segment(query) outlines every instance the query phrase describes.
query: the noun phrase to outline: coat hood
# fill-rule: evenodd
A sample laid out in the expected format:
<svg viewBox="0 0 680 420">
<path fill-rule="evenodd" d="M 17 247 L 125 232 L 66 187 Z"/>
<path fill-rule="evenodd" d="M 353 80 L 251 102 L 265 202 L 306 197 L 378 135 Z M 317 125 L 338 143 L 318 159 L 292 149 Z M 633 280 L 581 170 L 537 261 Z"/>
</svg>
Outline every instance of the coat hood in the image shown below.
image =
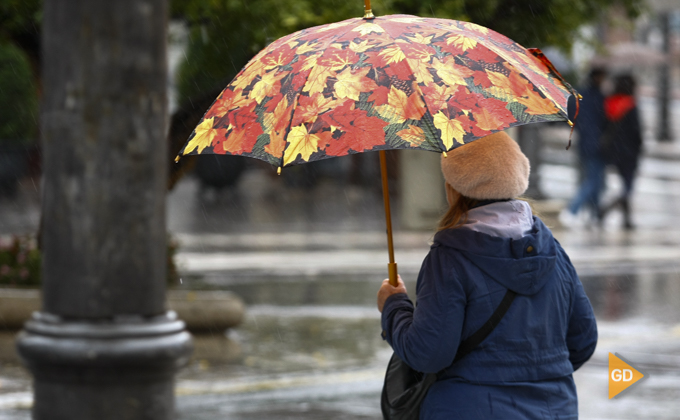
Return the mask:
<svg viewBox="0 0 680 420">
<path fill-rule="evenodd" d="M 533 295 L 542 289 L 555 269 L 557 248 L 551 232 L 538 218 L 533 217 L 533 227 L 530 233 L 519 239 L 492 236 L 484 233 L 462 228 L 441 230 L 435 235 L 433 247 L 438 246 L 450 247 L 458 251 L 475 266 L 494 280 L 509 289 L 523 295 Z"/>
</svg>

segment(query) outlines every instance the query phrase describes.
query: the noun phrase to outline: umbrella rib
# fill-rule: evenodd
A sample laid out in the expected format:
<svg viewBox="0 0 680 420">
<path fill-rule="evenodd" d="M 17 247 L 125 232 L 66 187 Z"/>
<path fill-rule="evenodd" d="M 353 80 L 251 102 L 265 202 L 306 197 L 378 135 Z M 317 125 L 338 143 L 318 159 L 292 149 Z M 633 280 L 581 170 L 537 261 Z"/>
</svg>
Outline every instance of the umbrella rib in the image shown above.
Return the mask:
<svg viewBox="0 0 680 420">
<path fill-rule="evenodd" d="M 298 91 L 292 105 L 290 117 L 288 123 L 286 130 L 286 134 L 284 140 L 286 143 L 281 155 L 279 164 L 278 173 L 280 175 L 281 168 L 284 166 L 284 159 L 286 150 L 289 148 L 290 144 L 287 140 L 290 133 L 291 128 L 296 107 L 299 103 L 299 99 L 301 95 L 302 89 L 304 86 L 304 84 L 300 91 Z"/>
<path fill-rule="evenodd" d="M 414 87 L 417 88 L 418 93 L 423 101 L 426 110 L 429 115 L 433 118 L 434 116 L 430 110 L 426 100 L 426 98 L 421 89 L 418 80 L 415 80 Z M 426 118 L 425 123 L 427 124 L 428 128 L 434 136 L 437 136 L 436 129 L 435 127 L 430 126 L 430 120 Z M 406 65 L 414 76 L 415 79 L 415 73 L 409 64 L 408 60 L 404 60 Z M 401 48 L 395 40 L 394 44 L 402 53 L 406 57 L 406 53 Z"/>
</svg>

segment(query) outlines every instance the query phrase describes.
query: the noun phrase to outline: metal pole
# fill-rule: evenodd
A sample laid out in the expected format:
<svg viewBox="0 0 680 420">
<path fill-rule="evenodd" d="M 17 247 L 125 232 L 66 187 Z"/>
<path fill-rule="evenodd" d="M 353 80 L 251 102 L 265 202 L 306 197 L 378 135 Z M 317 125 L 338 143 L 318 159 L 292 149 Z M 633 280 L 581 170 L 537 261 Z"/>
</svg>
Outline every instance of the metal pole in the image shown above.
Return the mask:
<svg viewBox="0 0 680 420">
<path fill-rule="evenodd" d="M 174 418 L 174 375 L 191 353 L 191 339 L 182 322 L 165 309 L 166 258 L 165 191 L 167 179 L 165 128 L 167 111 L 166 84 L 167 1 L 163 0 L 122 0 L 106 2 L 85 0 L 52 0 L 44 3 L 43 24 L 43 101 L 41 123 L 44 163 L 43 202 L 43 309 L 27 322 L 17 341 L 19 354 L 34 376 L 34 420 L 164 420 Z"/>
<path fill-rule="evenodd" d="M 663 43 L 663 51 L 667 58 L 665 62 L 659 66 L 659 91 L 658 95 L 659 117 L 659 121 L 657 135 L 657 139 L 663 142 L 667 142 L 671 141 L 673 136 L 670 128 L 669 111 L 670 93 L 671 89 L 670 82 L 670 67 L 669 63 L 670 49 L 670 12 L 666 11 L 660 13 L 660 20 Z"/>
<path fill-rule="evenodd" d="M 395 262 L 392 231 L 391 214 L 388 179 L 386 159 L 386 154 L 384 150 L 380 150 L 379 153 L 380 157 L 381 173 L 383 195 L 386 221 L 386 228 L 389 259 L 388 268 L 388 272 L 390 283 L 394 286 L 398 285 L 397 274 L 398 276 L 397 265 Z"/>
</svg>

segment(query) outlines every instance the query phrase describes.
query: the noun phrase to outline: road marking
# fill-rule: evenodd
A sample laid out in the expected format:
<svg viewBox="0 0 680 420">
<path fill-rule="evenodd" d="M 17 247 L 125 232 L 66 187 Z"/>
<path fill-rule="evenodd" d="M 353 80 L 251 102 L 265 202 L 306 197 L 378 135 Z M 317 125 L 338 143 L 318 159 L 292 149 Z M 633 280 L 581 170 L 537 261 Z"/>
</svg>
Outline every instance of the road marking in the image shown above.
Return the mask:
<svg viewBox="0 0 680 420">
<path fill-rule="evenodd" d="M 183 274 L 196 274 L 210 272 L 258 272 L 276 275 L 315 274 L 350 271 L 355 272 L 360 271 L 373 272 L 386 270 L 387 254 L 384 250 L 326 250 L 325 251 L 265 252 L 211 252 L 207 253 L 193 252 L 181 252 L 176 255 L 176 261 Z M 565 246 L 565 250 L 578 270 L 580 265 L 626 263 L 638 263 L 675 262 L 680 261 L 680 247 L 639 245 L 641 246 Z M 420 250 L 399 250 L 395 252 L 397 261 L 401 270 L 418 271 L 429 249 L 424 248 Z"/>
<path fill-rule="evenodd" d="M 180 381 L 176 388 L 175 395 L 182 396 L 213 394 L 229 394 L 252 393 L 282 389 L 309 387 L 316 387 L 382 380 L 385 373 L 384 369 L 367 369 L 350 372 L 334 372 L 323 374 L 306 375 L 259 379 L 238 379 L 210 382 L 186 380 Z"/>
</svg>

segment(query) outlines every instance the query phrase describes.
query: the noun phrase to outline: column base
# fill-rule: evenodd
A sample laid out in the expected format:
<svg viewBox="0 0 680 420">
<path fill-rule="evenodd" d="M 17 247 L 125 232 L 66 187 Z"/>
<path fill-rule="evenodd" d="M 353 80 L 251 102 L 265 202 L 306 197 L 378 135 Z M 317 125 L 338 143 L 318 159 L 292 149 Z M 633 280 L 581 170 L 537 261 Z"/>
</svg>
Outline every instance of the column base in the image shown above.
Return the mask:
<svg viewBox="0 0 680 420">
<path fill-rule="evenodd" d="M 26 324 L 17 341 L 18 353 L 34 377 L 34 399 L 33 416 L 34 420 L 83 420 L 87 419 L 108 420 L 166 420 L 174 417 L 174 376 L 178 369 L 187 363 L 192 350 L 191 336 L 184 329 L 185 325 L 171 311 L 156 317 L 126 316 L 107 321 L 72 321 L 47 313 L 36 313 Z"/>
</svg>

